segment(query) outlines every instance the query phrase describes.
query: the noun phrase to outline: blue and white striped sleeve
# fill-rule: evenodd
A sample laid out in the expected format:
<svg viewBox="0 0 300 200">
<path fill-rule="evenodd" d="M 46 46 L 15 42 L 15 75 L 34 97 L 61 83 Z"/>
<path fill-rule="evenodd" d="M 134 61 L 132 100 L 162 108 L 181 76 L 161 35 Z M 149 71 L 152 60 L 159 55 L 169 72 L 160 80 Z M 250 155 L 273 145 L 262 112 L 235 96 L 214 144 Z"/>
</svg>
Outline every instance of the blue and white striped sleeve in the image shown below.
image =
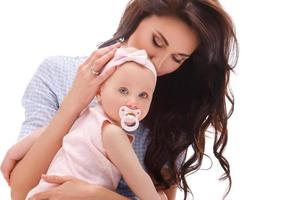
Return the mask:
<svg viewBox="0 0 300 200">
<path fill-rule="evenodd" d="M 45 59 L 41 64 L 29 83 L 26 89 L 22 99 L 22 104 L 25 110 L 25 119 L 21 126 L 21 130 L 19 134 L 19 139 L 30 133 L 34 130 L 47 124 L 54 115 L 58 109 L 59 105 L 57 97 L 52 88 L 53 84 L 56 80 L 56 78 L 53 64 L 50 59 Z"/>
</svg>

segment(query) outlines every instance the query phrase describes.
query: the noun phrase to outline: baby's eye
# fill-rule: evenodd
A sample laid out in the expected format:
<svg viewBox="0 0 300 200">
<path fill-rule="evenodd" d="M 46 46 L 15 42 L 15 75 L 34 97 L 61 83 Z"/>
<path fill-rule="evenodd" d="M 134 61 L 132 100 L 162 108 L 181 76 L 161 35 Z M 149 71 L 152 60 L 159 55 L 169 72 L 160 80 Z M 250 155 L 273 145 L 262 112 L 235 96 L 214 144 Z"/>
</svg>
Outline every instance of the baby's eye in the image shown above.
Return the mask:
<svg viewBox="0 0 300 200">
<path fill-rule="evenodd" d="M 126 95 L 129 93 L 128 89 L 124 87 L 120 87 L 122 88 L 118 88 L 120 89 L 118 90 L 121 94 Z"/>
<path fill-rule="evenodd" d="M 146 99 L 147 99 L 149 95 L 145 92 L 143 92 L 139 94 L 139 97 Z"/>
</svg>

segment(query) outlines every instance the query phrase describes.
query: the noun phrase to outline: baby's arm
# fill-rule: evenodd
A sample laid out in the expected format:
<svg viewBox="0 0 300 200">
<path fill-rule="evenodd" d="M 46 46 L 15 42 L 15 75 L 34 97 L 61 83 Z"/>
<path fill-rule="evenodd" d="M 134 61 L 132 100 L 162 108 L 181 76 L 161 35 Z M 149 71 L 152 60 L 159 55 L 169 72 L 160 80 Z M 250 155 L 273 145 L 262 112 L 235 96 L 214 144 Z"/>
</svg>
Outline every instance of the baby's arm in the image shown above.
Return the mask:
<svg viewBox="0 0 300 200">
<path fill-rule="evenodd" d="M 106 124 L 108 125 L 103 126 L 102 134 L 104 147 L 111 162 L 115 164 L 120 171 L 123 177 L 129 186 L 138 197 L 143 200 L 150 200 L 161 199 L 156 190 L 149 175 L 146 173 L 140 164 L 138 159 L 135 153 L 125 132 L 119 127 L 111 124 Z"/>
</svg>

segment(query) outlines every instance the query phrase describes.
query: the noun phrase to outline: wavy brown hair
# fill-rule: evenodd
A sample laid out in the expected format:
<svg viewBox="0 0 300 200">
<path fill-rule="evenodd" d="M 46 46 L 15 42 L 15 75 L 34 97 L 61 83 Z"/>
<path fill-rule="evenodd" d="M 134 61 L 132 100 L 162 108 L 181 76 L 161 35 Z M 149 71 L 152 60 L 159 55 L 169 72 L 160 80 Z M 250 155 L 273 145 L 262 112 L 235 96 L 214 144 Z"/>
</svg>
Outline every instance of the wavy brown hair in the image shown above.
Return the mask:
<svg viewBox="0 0 300 200">
<path fill-rule="evenodd" d="M 144 162 L 148 172 L 157 186 L 166 189 L 175 184 L 184 190 L 184 200 L 188 193 L 192 193 L 186 180 L 187 175 L 200 169 L 204 155 L 206 133 L 211 126 L 214 131 L 214 141 L 213 152 L 225 172 L 220 180 L 229 179 L 229 186 L 225 196 L 230 190 L 232 182 L 230 174 L 230 166 L 223 154 L 228 139 L 227 122 L 233 111 L 234 105 L 234 99 L 229 87 L 230 74 L 236 63 L 238 50 L 234 27 L 230 18 L 217 1 L 209 0 L 132 0 L 128 4 L 117 30 L 112 39 L 106 42 L 102 46 L 115 42 L 119 38 L 128 39 L 143 19 L 151 15 L 164 16 L 169 15 L 174 16 L 183 21 L 197 33 L 200 45 L 178 70 L 170 74 L 158 77 L 156 88 L 150 110 L 147 116 L 143 121 L 144 125 L 150 129 L 148 146 Z M 194 150 L 191 157 L 187 158 L 187 150 L 189 146 Z M 162 168 L 168 166 L 168 176 L 162 175 Z M 184 157 L 184 162 L 178 165 L 178 161 Z M 229 110 L 226 106 L 227 101 L 230 106 Z"/>
</svg>

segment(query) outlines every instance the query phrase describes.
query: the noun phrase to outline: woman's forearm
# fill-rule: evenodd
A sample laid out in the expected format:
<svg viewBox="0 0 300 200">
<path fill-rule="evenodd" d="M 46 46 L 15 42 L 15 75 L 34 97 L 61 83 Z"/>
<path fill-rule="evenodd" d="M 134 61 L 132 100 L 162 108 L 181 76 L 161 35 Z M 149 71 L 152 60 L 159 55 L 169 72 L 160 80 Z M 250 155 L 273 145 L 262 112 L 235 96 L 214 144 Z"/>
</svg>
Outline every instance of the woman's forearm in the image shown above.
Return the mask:
<svg viewBox="0 0 300 200">
<path fill-rule="evenodd" d="M 21 139 L 14 145 L 8 150 L 8 154 L 9 154 L 11 159 L 17 160 L 21 160 L 31 147 L 36 141 L 40 136 L 47 126 L 45 126 L 40 128 L 39 128 L 34 131 Z"/>
<path fill-rule="evenodd" d="M 45 130 L 36 141 L 25 156 L 17 165 L 12 172 L 10 178 L 11 192 L 12 198 L 17 200 L 24 199 L 29 191 L 37 184 L 40 179 L 42 173 L 45 173 L 49 166 L 53 158 L 61 146 L 63 138 L 72 126 L 74 122 L 77 117 L 78 113 L 70 111 L 62 105 L 48 126 Z"/>
</svg>

